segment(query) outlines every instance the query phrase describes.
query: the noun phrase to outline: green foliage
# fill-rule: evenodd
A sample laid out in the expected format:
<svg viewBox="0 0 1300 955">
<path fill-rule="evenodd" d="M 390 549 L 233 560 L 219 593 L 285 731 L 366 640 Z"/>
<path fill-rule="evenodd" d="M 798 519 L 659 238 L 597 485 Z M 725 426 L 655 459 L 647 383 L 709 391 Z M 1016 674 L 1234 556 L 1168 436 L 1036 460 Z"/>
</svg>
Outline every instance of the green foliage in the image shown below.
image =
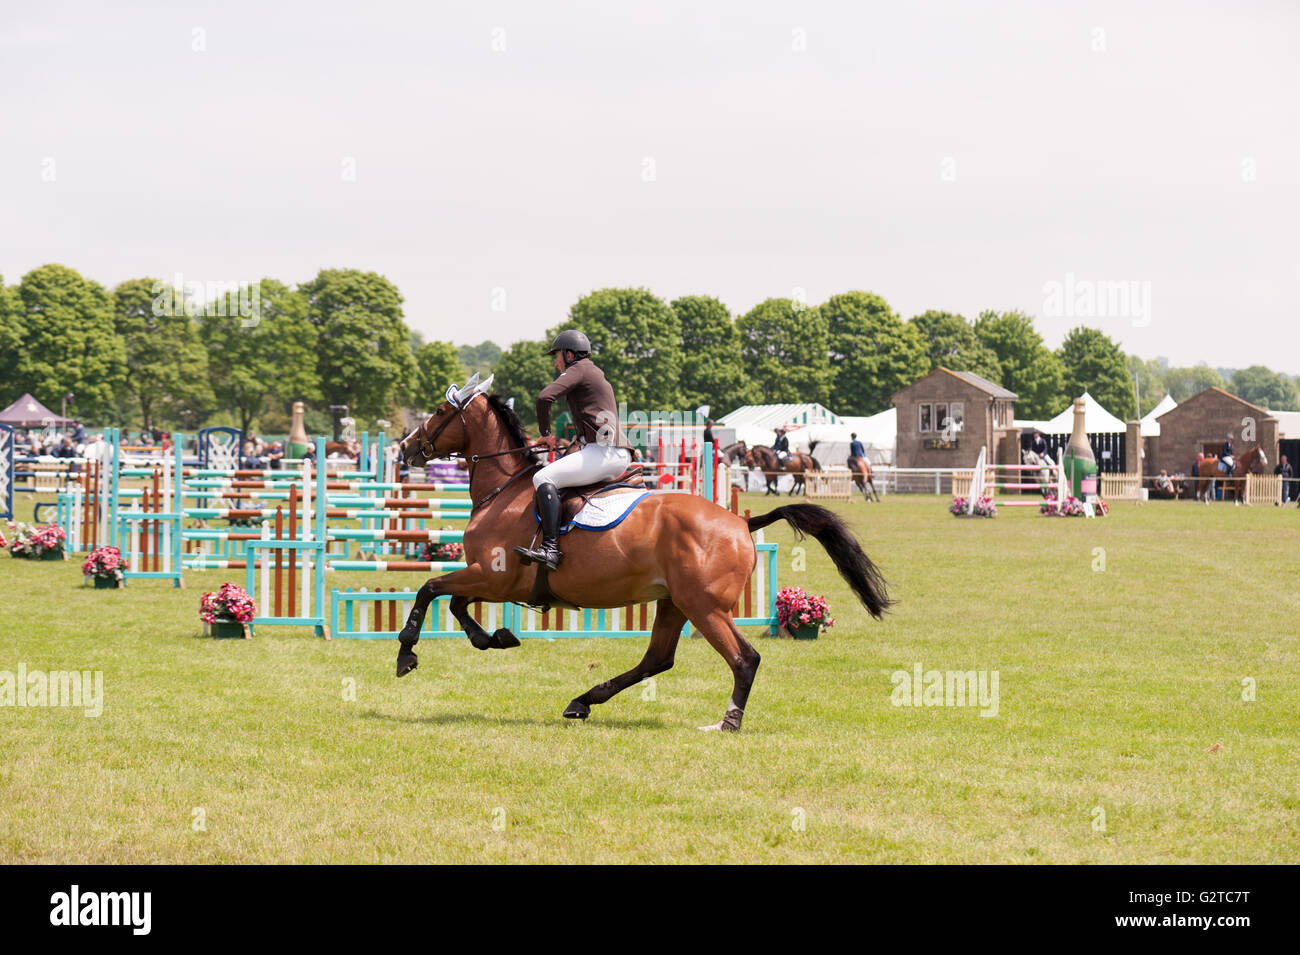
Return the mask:
<svg viewBox="0 0 1300 955">
<path fill-rule="evenodd" d="M 692 295 L 679 298 L 670 304 L 681 325 L 681 389 L 683 406 L 690 409 L 708 404 L 712 417 L 718 418 L 751 401 L 753 388 L 745 374 L 741 359 L 740 334 L 727 307 L 718 299 L 707 296 Z"/>
<path fill-rule="evenodd" d="M 552 361 L 544 352 L 551 342 L 549 338 L 546 342 L 533 340 L 516 342 L 503 352 L 494 368 L 493 392 L 514 400 L 514 407 L 523 422 L 530 427 L 536 427 L 536 400 L 538 393 L 552 381 L 556 375 Z"/>
<path fill-rule="evenodd" d="M 412 399 L 417 408 L 429 413 L 444 400 L 448 386 L 454 383 L 462 385 L 469 376 L 459 360 L 457 347 L 449 342 L 430 342 L 421 345 L 415 354 L 417 374 L 417 387 Z"/>
<path fill-rule="evenodd" d="M 1159 359 L 1143 360 L 1135 355 L 1127 355 L 1126 360 L 1126 370 L 1130 380 L 1137 375 L 1142 418 L 1151 412 L 1167 393 L 1164 380 L 1165 369 Z"/>
<path fill-rule="evenodd" d="M 1275 372 L 1261 365 L 1254 365 L 1247 368 L 1237 370 L 1233 375 L 1231 382 L 1231 392 L 1251 403 L 1270 410 L 1300 410 L 1295 380 L 1281 373 Z"/>
<path fill-rule="evenodd" d="M 184 307 L 175 307 L 175 295 L 168 304 L 162 295 L 163 283 L 149 277 L 122 282 L 113 292 L 115 327 L 125 346 L 128 374 L 124 389 L 138 408 L 144 427 L 181 423 L 188 429 L 207 418 L 216 407 L 216 400 L 210 383 L 207 352 L 199 336 L 197 324 Z"/>
<path fill-rule="evenodd" d="M 238 307 L 227 296 L 222 315 L 204 315 L 200 321 L 200 336 L 207 348 L 211 380 L 218 404 L 232 413 L 239 427 L 246 431 L 270 403 L 279 403 L 282 415 L 294 400 L 321 401 L 321 393 L 317 377 L 317 328 L 307 319 L 307 297 L 275 280 L 263 279 L 260 284 L 260 313 L 256 320 L 240 318 Z"/>
<path fill-rule="evenodd" d="M 1175 401 L 1181 403 L 1198 393 L 1212 387 L 1227 389 L 1227 383 L 1218 372 L 1203 363 L 1192 367 L 1170 368 L 1165 371 L 1164 380 L 1166 388 Z"/>
<path fill-rule="evenodd" d="M 682 359 L 680 321 L 668 305 L 644 288 L 607 288 L 590 293 L 571 306 L 569 320 L 548 331 L 547 346 L 562 329 L 573 328 L 583 331 L 592 342 L 592 358 L 613 385 L 616 399 L 631 409 L 657 410 L 678 408 L 682 401 L 679 387 Z"/>
<path fill-rule="evenodd" d="M 1049 418 L 1060 412 L 1069 400 L 1066 392 L 1063 367 L 1058 357 L 1047 348 L 1033 326 L 1033 318 L 1019 311 L 997 312 L 988 310 L 981 313 L 974 326 L 977 338 L 996 355 L 1001 371 L 1001 385 L 1017 394 L 1016 413 L 1018 417 L 1034 419 Z"/>
<path fill-rule="evenodd" d="M 829 344 L 827 319 L 821 310 L 781 298 L 769 298 L 738 319 L 737 327 L 741 337 L 741 354 L 745 371 L 756 387 L 755 401 L 762 403 L 778 403 L 815 401 L 825 403 L 830 400 L 831 375 L 828 356 Z"/>
<path fill-rule="evenodd" d="M 380 274 L 355 270 L 321 270 L 315 278 L 299 287 L 307 302 L 307 317 L 317 330 L 317 373 L 321 392 L 327 404 L 347 404 L 354 416 L 375 418 L 390 414 L 395 401 L 407 398 L 416 388 L 416 368 L 410 345 L 411 332 L 403 319 L 402 298 L 396 287 Z"/>
<path fill-rule="evenodd" d="M 26 390 L 55 410 L 66 393 L 75 393 L 75 414 L 88 420 L 108 415 L 113 411 L 115 394 L 126 379 L 126 349 L 115 333 L 112 303 L 107 291 L 96 282 L 85 279 L 73 269 L 52 263 L 35 269 L 25 275 L 17 289 L 18 316 L 7 323 L 9 337 L 18 329 L 23 337 L 13 369 L 15 397 Z"/>
<path fill-rule="evenodd" d="M 1135 416 L 1134 390 L 1132 382 L 1128 375 L 1125 357 L 1120 347 L 1100 330 L 1079 326 L 1069 332 L 1057 353 L 1065 373 L 1066 392 L 1070 397 L 1078 397 L 1086 391 L 1105 408 L 1121 420 L 1129 420 Z"/>
<path fill-rule="evenodd" d="M 17 382 L 18 360 L 26 336 L 26 323 L 23 319 L 17 289 L 6 287 L 0 275 L 0 408 L 21 397 Z"/>
<path fill-rule="evenodd" d="M 881 296 L 863 291 L 851 291 L 830 297 L 819 309 L 826 322 L 832 379 L 829 391 L 836 412 L 849 415 L 870 415 L 889 409 L 892 395 L 929 371 L 925 341 L 917 328 L 901 320 Z"/>
<path fill-rule="evenodd" d="M 477 373 L 484 378 L 491 374 L 495 364 L 499 359 L 502 353 L 502 348 L 492 341 L 484 341 L 477 345 L 461 345 L 458 350 L 458 358 L 460 363 L 470 374 Z"/>
<path fill-rule="evenodd" d="M 930 310 L 912 318 L 909 323 L 916 328 L 926 342 L 926 351 L 929 364 L 926 374 L 944 366 L 953 371 L 972 372 L 996 384 L 1001 384 L 1002 372 L 996 353 L 978 338 L 972 325 L 961 315 L 940 311 Z"/>
</svg>

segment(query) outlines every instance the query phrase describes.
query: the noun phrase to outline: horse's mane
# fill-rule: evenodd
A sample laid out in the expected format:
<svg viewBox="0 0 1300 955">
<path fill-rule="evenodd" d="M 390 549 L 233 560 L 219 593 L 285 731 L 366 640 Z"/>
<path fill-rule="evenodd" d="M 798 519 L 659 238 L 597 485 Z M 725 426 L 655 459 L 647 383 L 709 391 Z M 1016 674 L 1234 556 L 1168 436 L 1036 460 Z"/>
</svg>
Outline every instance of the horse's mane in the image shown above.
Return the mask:
<svg viewBox="0 0 1300 955">
<path fill-rule="evenodd" d="M 519 447 L 526 447 L 531 443 L 520 417 L 512 408 L 507 405 L 507 398 L 496 394 L 486 395 L 490 407 L 495 413 L 510 437 Z"/>
</svg>

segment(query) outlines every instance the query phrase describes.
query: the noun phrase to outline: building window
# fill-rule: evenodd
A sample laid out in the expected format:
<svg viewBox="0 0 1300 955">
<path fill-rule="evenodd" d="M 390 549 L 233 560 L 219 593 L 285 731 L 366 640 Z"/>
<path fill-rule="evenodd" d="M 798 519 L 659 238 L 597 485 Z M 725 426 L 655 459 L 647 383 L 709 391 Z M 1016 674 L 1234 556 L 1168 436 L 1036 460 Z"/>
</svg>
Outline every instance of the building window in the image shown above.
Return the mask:
<svg viewBox="0 0 1300 955">
<path fill-rule="evenodd" d="M 924 433 L 933 431 L 932 422 L 932 408 L 930 403 L 922 403 L 918 405 L 918 412 L 919 424 L 918 428 L 919 432 Z"/>
<path fill-rule="evenodd" d="M 961 402 L 952 402 L 949 406 L 949 414 L 951 431 L 954 435 L 962 431 L 964 427 L 964 404 Z"/>
<path fill-rule="evenodd" d="M 933 407 L 933 422 L 935 431 L 942 431 L 947 426 L 949 411 L 947 402 L 936 402 Z"/>
</svg>

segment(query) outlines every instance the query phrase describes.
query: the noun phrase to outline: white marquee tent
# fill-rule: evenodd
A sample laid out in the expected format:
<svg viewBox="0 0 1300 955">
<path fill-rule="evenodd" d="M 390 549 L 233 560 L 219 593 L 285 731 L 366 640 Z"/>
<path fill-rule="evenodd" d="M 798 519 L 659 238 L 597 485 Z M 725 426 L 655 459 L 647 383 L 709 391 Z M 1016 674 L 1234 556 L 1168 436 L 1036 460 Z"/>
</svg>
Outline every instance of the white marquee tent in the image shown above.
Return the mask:
<svg viewBox="0 0 1300 955">
<path fill-rule="evenodd" d="M 1160 426 L 1157 418 L 1176 407 L 1178 403 L 1167 394 L 1157 405 L 1154 409 L 1141 419 L 1141 437 L 1151 437 L 1160 435 Z"/>
</svg>

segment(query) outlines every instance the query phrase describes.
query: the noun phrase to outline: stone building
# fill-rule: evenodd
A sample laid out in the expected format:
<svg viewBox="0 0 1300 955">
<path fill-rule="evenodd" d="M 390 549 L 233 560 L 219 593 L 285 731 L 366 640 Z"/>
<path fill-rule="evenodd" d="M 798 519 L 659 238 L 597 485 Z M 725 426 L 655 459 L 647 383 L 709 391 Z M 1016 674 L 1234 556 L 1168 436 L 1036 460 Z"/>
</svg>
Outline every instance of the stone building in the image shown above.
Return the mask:
<svg viewBox="0 0 1300 955">
<path fill-rule="evenodd" d="M 1198 453 L 1218 454 L 1227 433 L 1232 432 L 1237 453 L 1241 453 L 1258 441 L 1269 462 L 1264 470 L 1270 473 L 1278 460 L 1279 442 L 1279 421 L 1269 412 L 1215 386 L 1195 395 L 1159 417 L 1160 433 L 1158 437 L 1144 439 L 1146 455 L 1143 464 L 1143 475 L 1157 474 L 1162 467 L 1172 473 L 1189 474 Z"/>
<path fill-rule="evenodd" d="M 893 395 L 891 400 L 897 411 L 896 465 L 901 468 L 974 468 L 981 447 L 987 447 L 989 463 L 1019 463 L 1019 432 L 1013 421 L 1016 394 L 973 373 L 957 372 L 941 367 Z"/>
</svg>

